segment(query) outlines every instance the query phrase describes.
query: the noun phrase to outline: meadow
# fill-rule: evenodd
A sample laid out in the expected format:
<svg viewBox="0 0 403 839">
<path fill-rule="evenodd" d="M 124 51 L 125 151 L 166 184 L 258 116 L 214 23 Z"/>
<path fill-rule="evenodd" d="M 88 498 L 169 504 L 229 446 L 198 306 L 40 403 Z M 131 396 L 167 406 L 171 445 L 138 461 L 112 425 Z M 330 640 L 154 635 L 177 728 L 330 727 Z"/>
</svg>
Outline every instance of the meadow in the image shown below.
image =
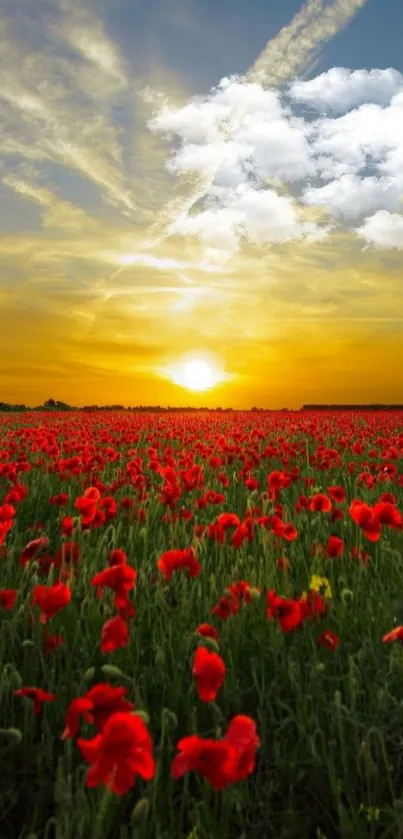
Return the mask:
<svg viewBox="0 0 403 839">
<path fill-rule="evenodd" d="M 403 413 L 197 413 L 193 414 L 55 413 L 0 414 L 0 839 L 307 839 L 395 839 L 403 834 Z"/>
</svg>

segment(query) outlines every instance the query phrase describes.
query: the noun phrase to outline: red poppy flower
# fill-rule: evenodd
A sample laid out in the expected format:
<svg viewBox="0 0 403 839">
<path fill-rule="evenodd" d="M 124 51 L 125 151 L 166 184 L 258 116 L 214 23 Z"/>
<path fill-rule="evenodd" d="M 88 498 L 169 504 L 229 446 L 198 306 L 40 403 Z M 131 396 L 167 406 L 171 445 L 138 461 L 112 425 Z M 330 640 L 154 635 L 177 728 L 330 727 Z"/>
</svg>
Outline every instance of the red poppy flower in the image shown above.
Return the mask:
<svg viewBox="0 0 403 839">
<path fill-rule="evenodd" d="M 343 555 L 344 548 L 344 544 L 343 540 L 339 537 L 335 535 L 331 535 L 328 540 L 326 551 L 329 557 L 335 558 Z"/>
<path fill-rule="evenodd" d="M 170 550 L 162 554 L 158 560 L 157 566 L 162 573 L 166 581 L 169 581 L 176 570 L 187 570 L 189 574 L 192 578 L 197 577 L 201 570 L 201 566 L 196 557 L 192 547 L 187 549 L 176 549 Z"/>
<path fill-rule="evenodd" d="M 17 589 L 0 589 L 0 606 L 6 610 L 10 611 L 14 607 L 17 595 Z"/>
<path fill-rule="evenodd" d="M 217 517 L 216 522 L 217 525 L 225 530 L 232 527 L 238 527 L 241 523 L 239 518 L 236 514 L 232 513 L 222 513 Z"/>
<path fill-rule="evenodd" d="M 328 612 L 328 605 L 322 596 L 317 591 L 310 591 L 305 599 L 300 599 L 299 603 L 302 617 L 315 619 L 326 616 Z"/>
<path fill-rule="evenodd" d="M 171 774 L 175 781 L 188 772 L 193 771 L 205 778 L 213 788 L 218 791 L 224 789 L 234 782 L 239 757 L 236 748 L 224 740 L 214 740 L 210 738 L 203 739 L 195 734 L 181 739 L 176 747 L 179 752 L 174 758 L 171 765 Z"/>
<path fill-rule="evenodd" d="M 338 485 L 336 486 L 332 486 L 328 487 L 327 492 L 330 498 L 334 501 L 338 503 L 343 503 L 346 498 L 346 494 L 344 488 Z"/>
<path fill-rule="evenodd" d="M 127 712 L 132 711 L 134 707 L 132 703 L 125 698 L 127 692 L 127 688 L 118 686 L 113 686 L 108 683 L 98 683 L 88 690 L 86 696 L 93 704 L 94 723 L 98 731 L 101 731 L 104 727 L 108 718 L 114 713 L 119 712 Z"/>
<path fill-rule="evenodd" d="M 209 539 L 213 540 L 222 545 L 225 544 L 226 536 L 226 532 L 224 528 L 217 523 L 219 522 L 213 522 L 208 525 L 207 530 L 207 534 Z"/>
<path fill-rule="evenodd" d="M 46 548 L 49 543 L 46 535 L 30 541 L 24 548 L 20 556 L 20 565 L 24 566 L 40 552 Z"/>
<path fill-rule="evenodd" d="M 383 501 L 378 501 L 373 508 L 373 513 L 380 523 L 391 528 L 400 529 L 403 524 L 403 518 L 398 509 L 391 503 Z"/>
<path fill-rule="evenodd" d="M 86 722 L 91 723 L 93 722 L 93 702 L 84 696 L 71 701 L 66 713 L 66 726 L 60 738 L 64 740 L 75 737 L 77 735 L 79 728 L 81 715 Z"/>
<path fill-rule="evenodd" d="M 176 780 L 189 771 L 194 771 L 206 779 L 214 789 L 223 790 L 231 784 L 243 780 L 251 774 L 254 768 L 256 751 L 259 745 L 255 723 L 248 717 L 240 715 L 233 718 L 228 727 L 226 735 L 220 740 L 204 739 L 196 735 L 183 738 L 177 744 L 178 753 L 171 764 L 171 774 Z"/>
<path fill-rule="evenodd" d="M 52 702 L 56 699 L 56 695 L 35 687 L 23 687 L 14 691 L 14 695 L 18 697 L 27 697 L 33 700 L 33 709 L 35 715 L 39 715 L 42 710 L 43 704 L 47 702 Z"/>
<path fill-rule="evenodd" d="M 89 499 L 95 503 L 99 501 L 101 496 L 98 488 L 94 486 L 93 486 L 86 489 L 83 494 L 83 497 Z"/>
<path fill-rule="evenodd" d="M 367 504 L 357 499 L 354 499 L 349 510 L 351 516 L 357 525 L 361 527 L 367 539 L 373 542 L 375 542 L 379 540 L 381 533 L 381 524 L 378 517 L 374 513 L 373 509 Z"/>
<path fill-rule="evenodd" d="M 125 551 L 119 548 L 111 549 L 108 559 L 108 563 L 110 566 L 119 565 L 123 565 L 127 563 L 127 555 Z"/>
<path fill-rule="evenodd" d="M 257 734 L 255 722 L 247 716 L 243 715 L 237 715 L 230 721 L 224 740 L 237 748 L 238 756 L 238 762 L 236 772 L 236 781 L 245 780 L 254 770 L 256 753 L 257 749 L 260 744 Z"/>
<path fill-rule="evenodd" d="M 395 641 L 399 641 L 403 642 L 403 626 L 397 626 L 384 635 L 382 639 L 383 643 L 391 643 Z"/>
<path fill-rule="evenodd" d="M 335 633 L 330 630 L 326 630 L 316 639 L 316 643 L 321 646 L 322 646 L 331 651 L 335 651 L 338 647 L 340 642 L 339 637 Z"/>
<path fill-rule="evenodd" d="M 112 714 L 119 712 L 128 712 L 132 711 L 134 707 L 132 703 L 125 698 L 128 689 L 121 687 L 115 687 L 107 683 L 99 683 L 91 688 L 84 696 L 72 700 L 66 714 L 66 726 L 61 739 L 73 738 L 77 735 L 79 728 L 81 715 L 86 722 L 94 723 L 98 732 L 102 731 L 107 721 Z"/>
<path fill-rule="evenodd" d="M 10 504 L 6 503 L 0 506 L 0 523 L 7 523 L 13 520 L 16 515 L 16 509 Z"/>
<path fill-rule="evenodd" d="M 127 646 L 129 639 L 129 631 L 126 623 L 120 615 L 109 620 L 103 625 L 101 633 L 101 651 L 104 653 L 109 653 L 114 651 L 119 648 Z"/>
<path fill-rule="evenodd" d="M 219 635 L 217 629 L 208 623 L 204 623 L 197 626 L 196 633 L 204 637 L 208 637 L 214 639 L 212 640 L 218 641 Z"/>
<path fill-rule="evenodd" d="M 92 764 L 86 775 L 86 787 L 94 787 L 104 784 L 114 793 L 118 795 L 125 795 L 133 785 L 138 775 L 148 782 L 153 779 L 155 772 L 155 761 L 153 755 L 152 741 L 148 730 L 142 718 L 135 714 L 124 712 L 118 712 L 111 715 L 107 721 L 102 731 L 91 740 L 78 739 L 77 743 L 86 762 Z"/>
<path fill-rule="evenodd" d="M 278 596 L 274 590 L 270 590 L 267 594 L 267 604 L 266 615 L 269 619 L 278 618 L 281 629 L 285 633 L 291 632 L 298 628 L 303 622 L 306 616 L 304 608 L 299 601 Z"/>
<path fill-rule="evenodd" d="M 270 491 L 273 497 L 277 497 L 278 493 L 281 489 L 286 488 L 290 485 L 292 481 L 291 477 L 287 476 L 284 472 L 276 471 L 272 471 L 267 478 L 267 484 Z"/>
<path fill-rule="evenodd" d="M 253 523 L 250 518 L 244 520 L 237 528 L 233 534 L 232 533 L 231 542 L 232 546 L 236 548 L 240 548 L 246 539 L 251 543 L 253 539 Z"/>
<path fill-rule="evenodd" d="M 63 492 L 53 496 L 49 499 L 49 503 L 52 505 L 62 506 L 66 506 L 67 503 L 68 505 L 69 498 L 68 494 Z"/>
<path fill-rule="evenodd" d="M 311 511 L 318 512 L 328 512 L 332 509 L 332 505 L 330 499 L 325 495 L 321 493 L 317 493 L 310 499 L 310 503 L 309 507 Z"/>
<path fill-rule="evenodd" d="M 225 596 L 221 597 L 217 605 L 213 606 L 211 609 L 211 613 L 213 616 L 217 616 L 222 620 L 226 620 L 232 615 L 236 614 L 240 608 L 240 604 L 238 599 L 232 595 L 230 596 Z"/>
<path fill-rule="evenodd" d="M 69 587 L 60 582 L 52 586 L 38 585 L 34 587 L 31 600 L 32 604 L 39 606 L 40 612 L 40 622 L 44 624 L 70 603 L 72 595 Z"/>
<path fill-rule="evenodd" d="M 193 672 L 199 697 L 204 702 L 210 702 L 214 701 L 224 681 L 226 670 L 225 663 L 218 653 L 210 651 L 201 645 L 196 651 L 193 666 Z"/>
<path fill-rule="evenodd" d="M 95 574 L 91 581 L 91 585 L 100 589 L 109 588 L 121 595 L 130 591 L 135 585 L 137 574 L 136 570 L 129 565 L 128 564 L 112 564 L 105 569 Z"/>
<path fill-rule="evenodd" d="M 295 540 L 298 536 L 298 532 L 294 525 L 291 523 L 286 523 L 288 524 L 284 524 L 283 531 L 282 535 L 285 540 L 290 542 Z"/>
<path fill-rule="evenodd" d="M 74 522 L 72 517 L 67 515 L 62 518 L 61 523 L 61 530 L 62 534 L 69 537 L 72 533 L 74 528 Z"/>
</svg>

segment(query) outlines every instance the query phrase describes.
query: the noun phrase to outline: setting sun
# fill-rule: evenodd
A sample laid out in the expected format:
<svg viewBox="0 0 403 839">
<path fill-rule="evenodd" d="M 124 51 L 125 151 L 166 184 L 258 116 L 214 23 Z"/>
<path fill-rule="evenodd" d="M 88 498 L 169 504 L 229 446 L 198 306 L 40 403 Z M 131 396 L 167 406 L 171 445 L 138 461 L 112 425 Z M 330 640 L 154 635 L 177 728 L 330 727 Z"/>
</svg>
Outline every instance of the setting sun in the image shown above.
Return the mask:
<svg viewBox="0 0 403 839">
<path fill-rule="evenodd" d="M 184 366 L 183 372 L 184 382 L 189 389 L 201 391 L 206 390 L 212 386 L 214 377 L 213 376 L 213 372 L 208 363 L 202 360 L 188 361 Z"/>
<path fill-rule="evenodd" d="M 229 377 L 224 371 L 222 363 L 213 354 L 209 355 L 204 354 L 202 355 L 186 355 L 160 372 L 174 383 L 185 389 L 195 392 L 203 392 L 211 389 L 224 382 Z"/>
</svg>

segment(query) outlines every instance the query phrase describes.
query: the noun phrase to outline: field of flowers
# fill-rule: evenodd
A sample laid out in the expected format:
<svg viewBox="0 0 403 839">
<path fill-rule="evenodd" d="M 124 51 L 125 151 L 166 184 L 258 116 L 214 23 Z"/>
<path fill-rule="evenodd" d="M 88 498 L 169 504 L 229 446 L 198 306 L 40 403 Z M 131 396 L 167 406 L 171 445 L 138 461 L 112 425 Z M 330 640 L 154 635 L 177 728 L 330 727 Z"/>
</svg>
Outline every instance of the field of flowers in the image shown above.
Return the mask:
<svg viewBox="0 0 403 839">
<path fill-rule="evenodd" d="M 0 415 L 0 839 L 302 839 L 395 839 L 403 834 L 403 413 L 233 413 L 179 414 L 91 413 Z"/>
</svg>

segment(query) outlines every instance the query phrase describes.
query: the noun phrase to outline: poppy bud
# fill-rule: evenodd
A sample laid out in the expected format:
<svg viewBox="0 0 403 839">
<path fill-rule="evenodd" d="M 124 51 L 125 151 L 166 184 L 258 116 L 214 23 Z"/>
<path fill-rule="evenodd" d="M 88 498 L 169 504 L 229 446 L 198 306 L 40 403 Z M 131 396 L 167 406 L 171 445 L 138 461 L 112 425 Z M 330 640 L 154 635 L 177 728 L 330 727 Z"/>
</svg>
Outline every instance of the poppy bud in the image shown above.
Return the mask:
<svg viewBox="0 0 403 839">
<path fill-rule="evenodd" d="M 116 666 L 107 664 L 101 667 L 102 673 L 108 678 L 127 678 L 121 669 Z"/>
<path fill-rule="evenodd" d="M 353 601 L 354 596 L 352 591 L 351 590 L 346 588 L 342 590 L 341 594 L 341 598 L 343 602 L 344 605 L 346 606 Z"/>
<path fill-rule="evenodd" d="M 95 672 L 95 667 L 89 667 L 85 672 L 83 676 L 83 681 L 86 682 L 90 682 L 94 678 Z"/>
<path fill-rule="evenodd" d="M 14 727 L 6 729 L 0 728 L 0 738 L 4 740 L 18 744 L 22 742 L 23 736 L 21 730 Z"/>
<path fill-rule="evenodd" d="M 131 822 L 132 825 L 139 825 L 143 823 L 147 820 L 149 812 L 150 806 L 149 800 L 146 798 L 141 798 L 137 803 L 132 811 Z"/>
</svg>

